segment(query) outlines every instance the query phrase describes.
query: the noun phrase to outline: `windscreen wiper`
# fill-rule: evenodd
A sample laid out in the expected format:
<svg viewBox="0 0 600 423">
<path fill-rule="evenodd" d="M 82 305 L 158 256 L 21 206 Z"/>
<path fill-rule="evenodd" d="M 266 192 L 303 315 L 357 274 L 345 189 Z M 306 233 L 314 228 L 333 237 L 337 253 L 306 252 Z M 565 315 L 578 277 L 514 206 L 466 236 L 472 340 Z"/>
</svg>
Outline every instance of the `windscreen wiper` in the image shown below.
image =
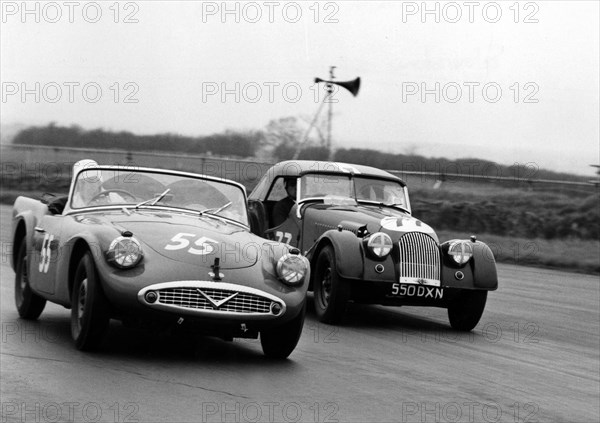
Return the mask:
<svg viewBox="0 0 600 423">
<path fill-rule="evenodd" d="M 200 215 L 205 214 L 217 214 L 221 211 L 230 206 L 231 206 L 232 202 L 231 201 L 217 208 L 213 208 L 207 209 L 200 211 Z"/>
<path fill-rule="evenodd" d="M 156 205 L 156 203 L 162 200 L 170 190 L 170 188 L 168 188 L 162 193 L 150 199 L 143 201 L 139 203 L 135 206 L 135 209 L 138 209 L 140 206 L 145 205 L 148 203 L 152 206 Z"/>
</svg>

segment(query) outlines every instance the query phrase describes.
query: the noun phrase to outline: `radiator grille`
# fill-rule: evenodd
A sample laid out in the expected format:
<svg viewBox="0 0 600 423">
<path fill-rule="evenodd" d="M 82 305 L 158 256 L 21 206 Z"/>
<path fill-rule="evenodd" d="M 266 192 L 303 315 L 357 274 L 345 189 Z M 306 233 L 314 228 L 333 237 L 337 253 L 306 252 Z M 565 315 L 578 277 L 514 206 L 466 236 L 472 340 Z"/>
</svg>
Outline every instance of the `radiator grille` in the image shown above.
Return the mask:
<svg viewBox="0 0 600 423">
<path fill-rule="evenodd" d="M 270 299 L 265 298 L 258 295 L 221 289 L 181 287 L 182 288 L 171 288 L 158 290 L 159 296 L 158 302 L 167 305 L 172 305 L 185 308 L 203 310 L 216 310 L 225 312 L 244 313 L 256 313 L 271 314 L 270 308 L 272 303 Z M 233 295 L 235 296 L 221 305 L 214 305 Z M 205 296 L 205 295 L 211 297 L 212 303 Z"/>
<path fill-rule="evenodd" d="M 417 232 L 412 232 L 406 234 L 400 238 L 399 244 L 400 264 L 400 282 L 404 282 L 415 283 L 415 280 L 424 280 L 417 283 L 439 283 L 440 279 L 440 255 L 438 245 L 434 239 L 425 234 Z"/>
</svg>

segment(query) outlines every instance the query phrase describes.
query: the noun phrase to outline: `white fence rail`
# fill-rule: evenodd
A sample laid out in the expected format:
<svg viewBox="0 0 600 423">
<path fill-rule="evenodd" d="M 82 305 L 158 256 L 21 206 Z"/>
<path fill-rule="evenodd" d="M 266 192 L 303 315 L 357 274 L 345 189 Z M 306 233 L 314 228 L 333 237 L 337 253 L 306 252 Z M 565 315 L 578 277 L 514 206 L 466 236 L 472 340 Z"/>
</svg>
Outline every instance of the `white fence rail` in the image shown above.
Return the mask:
<svg viewBox="0 0 600 423">
<path fill-rule="evenodd" d="M 17 178 L 36 178 L 48 180 L 69 176 L 74 162 L 84 158 L 92 158 L 102 164 L 113 164 L 155 167 L 194 172 L 241 181 L 248 187 L 253 187 L 273 163 L 261 162 L 254 159 L 235 159 L 215 156 L 118 150 L 112 150 L 21 145 L 1 145 L 0 149 L 2 181 Z M 468 174 L 388 170 L 410 183 L 418 183 L 429 182 L 433 184 L 456 183 L 490 183 L 530 189 L 554 187 L 558 189 L 591 192 L 596 191 L 599 181 L 575 181 L 536 179 L 524 176 L 495 176 Z"/>
</svg>

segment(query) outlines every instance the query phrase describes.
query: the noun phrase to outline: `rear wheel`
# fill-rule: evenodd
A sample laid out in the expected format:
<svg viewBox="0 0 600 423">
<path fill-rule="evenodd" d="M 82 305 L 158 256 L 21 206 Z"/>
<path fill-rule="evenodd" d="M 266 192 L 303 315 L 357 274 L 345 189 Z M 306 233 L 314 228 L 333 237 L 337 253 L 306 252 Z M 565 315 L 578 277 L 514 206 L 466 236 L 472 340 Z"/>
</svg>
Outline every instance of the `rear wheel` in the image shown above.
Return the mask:
<svg viewBox="0 0 600 423">
<path fill-rule="evenodd" d="M 303 328 L 306 309 L 305 303 L 299 315 L 289 322 L 281 326 L 267 330 L 261 331 L 260 338 L 262 348 L 265 355 L 270 358 L 279 359 L 284 359 L 288 357 L 295 348 L 301 335 Z"/>
<path fill-rule="evenodd" d="M 91 255 L 88 251 L 81 259 L 76 270 L 72 294 L 71 313 L 71 334 L 77 348 L 81 350 L 91 350 L 98 347 L 102 340 L 107 330 L 109 322 L 108 306 L 100 285 L 94 263 Z"/>
<path fill-rule="evenodd" d="M 327 246 L 322 249 L 317 258 L 313 285 L 314 291 L 314 299 L 315 311 L 320 321 L 325 323 L 336 324 L 340 322 L 344 314 L 349 297 L 349 288 L 342 278 L 338 275 L 334 251 L 331 246 Z"/>
<path fill-rule="evenodd" d="M 487 291 L 481 290 L 466 290 L 461 292 L 458 298 L 449 306 L 448 311 L 449 320 L 452 328 L 461 331 L 471 331 L 478 323 L 483 313 L 487 298 Z"/>
<path fill-rule="evenodd" d="M 31 320 L 37 319 L 42 312 L 47 301 L 33 292 L 29 284 L 29 271 L 28 262 L 26 241 L 23 240 L 19 249 L 16 266 L 15 287 L 15 303 L 20 317 L 24 319 Z"/>
</svg>

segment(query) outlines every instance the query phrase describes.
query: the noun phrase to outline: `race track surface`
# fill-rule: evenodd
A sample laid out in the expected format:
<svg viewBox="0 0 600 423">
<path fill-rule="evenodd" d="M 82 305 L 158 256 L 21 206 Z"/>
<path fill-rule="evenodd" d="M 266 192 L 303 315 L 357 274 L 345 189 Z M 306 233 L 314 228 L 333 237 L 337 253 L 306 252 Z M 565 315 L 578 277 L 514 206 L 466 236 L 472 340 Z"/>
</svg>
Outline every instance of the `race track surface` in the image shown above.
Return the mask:
<svg viewBox="0 0 600 423">
<path fill-rule="evenodd" d="M 19 320 L 13 299 L 14 273 L 9 263 L 10 241 L 10 208 L 0 206 L 2 251 L 1 276 L 1 383 L 2 422 L 53 422 L 57 421 L 112 422 L 437 422 L 598 422 L 600 414 L 600 284 L 599 277 L 499 264 L 500 290 L 490 293 L 484 317 L 472 333 L 464 334 L 451 331 L 444 309 L 394 308 L 375 306 L 353 306 L 343 326 L 335 327 L 318 323 L 310 307 L 301 342 L 286 362 L 273 362 L 263 357 L 259 341 L 239 340 L 227 342 L 216 339 L 161 335 L 129 329 L 114 321 L 103 349 L 95 354 L 78 352 L 70 342 L 69 310 L 49 303 L 37 322 Z"/>
</svg>

